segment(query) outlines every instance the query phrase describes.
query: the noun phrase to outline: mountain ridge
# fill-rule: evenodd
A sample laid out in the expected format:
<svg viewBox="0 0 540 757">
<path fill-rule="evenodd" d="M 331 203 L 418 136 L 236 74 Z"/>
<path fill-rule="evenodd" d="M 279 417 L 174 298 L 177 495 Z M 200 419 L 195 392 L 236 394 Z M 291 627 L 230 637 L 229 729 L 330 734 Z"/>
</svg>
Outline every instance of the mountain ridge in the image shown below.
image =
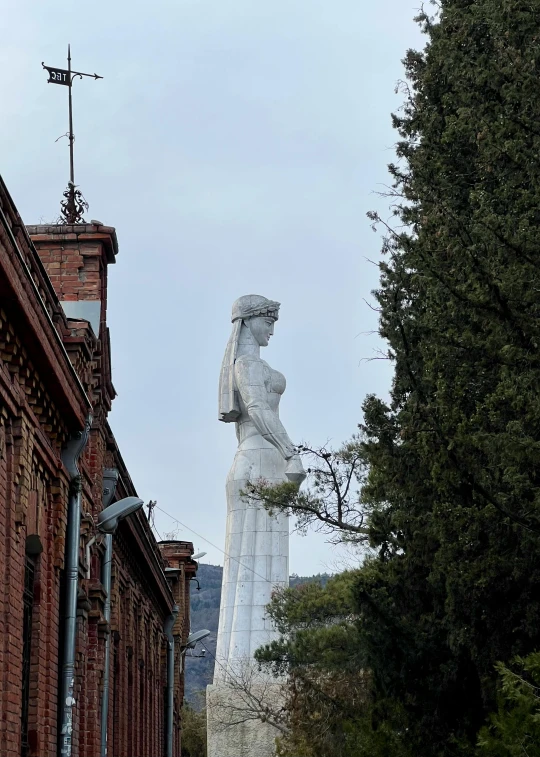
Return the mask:
<svg viewBox="0 0 540 757">
<path fill-rule="evenodd" d="M 185 655 L 185 697 L 192 707 L 198 708 L 202 706 L 204 699 L 201 695 L 206 690 L 206 686 L 212 682 L 215 660 L 223 567 L 209 564 L 199 564 L 197 579 L 200 588 L 193 588 L 196 582 L 192 582 L 190 601 L 191 623 L 191 630 L 209 629 L 211 634 L 190 653 Z M 325 573 L 306 577 L 302 577 L 295 574 L 290 575 L 290 586 L 318 582 L 324 585 L 330 576 Z"/>
</svg>

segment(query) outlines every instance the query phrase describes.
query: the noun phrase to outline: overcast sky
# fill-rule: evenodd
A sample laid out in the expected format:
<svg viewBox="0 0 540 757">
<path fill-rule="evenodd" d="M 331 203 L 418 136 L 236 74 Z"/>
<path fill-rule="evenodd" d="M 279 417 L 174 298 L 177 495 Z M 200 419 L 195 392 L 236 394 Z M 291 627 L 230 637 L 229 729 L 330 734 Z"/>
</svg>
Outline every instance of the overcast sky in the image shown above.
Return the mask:
<svg viewBox="0 0 540 757">
<path fill-rule="evenodd" d="M 142 1 L 3 0 L 1 16 L 1 77 L 0 170 L 26 224 L 55 220 L 68 176 L 68 140 L 54 141 L 67 130 L 67 90 L 47 84 L 40 62 L 64 68 L 68 41 L 72 47 L 73 69 L 101 74 L 105 79 L 77 81 L 74 86 L 75 177 L 91 206 L 87 217 L 116 227 L 120 248 L 116 266 L 110 267 L 108 320 L 111 332 L 114 383 L 118 393 L 110 421 L 138 492 L 146 501 L 153 499 L 180 523 L 158 511 L 155 524 L 161 536 L 176 530 L 176 538 L 193 540 L 197 550 L 209 552 L 204 561 L 222 564 L 226 509 L 224 485 L 237 446 L 233 426 L 217 422 L 217 381 L 230 327 L 231 304 L 240 294 L 257 293 L 283 303 L 275 335 L 262 357 L 286 375 L 288 384 L 280 415 L 294 442 L 339 443 L 355 432 L 366 393 L 387 393 L 391 373 L 386 361 L 367 361 L 381 344 L 372 332 L 377 319 L 364 301 L 377 284 L 380 237 L 371 231 L 366 211 L 387 206 L 376 194 L 388 180 L 386 166 L 394 157 L 390 114 L 399 108 L 402 96 L 394 94 L 406 49 L 424 44 L 414 20 L 420 0 L 164 0 Z M 304 575 L 335 568 L 340 559 L 320 535 L 291 537 L 291 571 Z"/>
</svg>

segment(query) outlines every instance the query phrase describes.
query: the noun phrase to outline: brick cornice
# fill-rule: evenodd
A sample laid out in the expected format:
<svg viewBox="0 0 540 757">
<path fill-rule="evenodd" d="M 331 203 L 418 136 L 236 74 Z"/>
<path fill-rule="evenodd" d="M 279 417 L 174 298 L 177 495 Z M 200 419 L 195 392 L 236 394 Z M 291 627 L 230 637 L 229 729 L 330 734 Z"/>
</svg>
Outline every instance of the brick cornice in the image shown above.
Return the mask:
<svg viewBox="0 0 540 757">
<path fill-rule="evenodd" d="M 32 345 L 35 363 L 41 362 L 42 375 L 54 377 L 49 387 L 71 427 L 82 427 L 89 405 L 88 400 L 78 380 L 62 343 L 59 328 L 54 326 L 53 319 L 62 319 L 59 304 L 44 281 L 40 287 L 40 270 L 38 266 L 33 267 L 37 254 L 31 246 L 24 245 L 24 235 L 19 234 L 19 239 L 15 239 L 15 231 L 24 227 L 3 184 L 0 179 L 0 238 L 7 254 L 0 255 L 0 269 L 2 284 L 2 299 L 5 308 L 13 311 L 17 316 L 28 345 Z M 14 232 L 14 218 L 18 221 Z"/>
<path fill-rule="evenodd" d="M 145 567 L 144 574 L 146 579 L 152 586 L 156 596 L 159 600 L 165 615 L 172 611 L 174 600 L 162 566 L 157 546 L 152 545 L 142 521 L 147 517 L 139 512 L 121 522 L 119 526 L 119 530 L 126 541 L 130 546 L 130 554 L 135 564 Z"/>
<path fill-rule="evenodd" d="M 160 550 L 152 532 L 147 518 L 143 511 L 139 511 L 134 515 L 120 522 L 118 533 L 130 546 L 129 553 L 136 565 L 145 565 L 145 578 L 152 583 L 155 593 L 160 599 L 165 614 L 170 613 L 174 602 L 170 588 L 164 572 L 164 564 Z M 109 424 L 105 423 L 104 430 L 108 452 L 112 454 L 113 466 L 119 470 L 119 479 L 116 491 L 116 497 L 120 499 L 127 496 L 138 496 L 137 492 L 128 472 Z"/>
<path fill-rule="evenodd" d="M 30 225 L 26 227 L 27 231 L 34 243 L 49 243 L 56 244 L 60 242 L 97 242 L 103 244 L 107 263 L 114 264 L 118 253 L 118 242 L 115 228 L 99 224 L 91 224 L 65 225 Z M 89 251 L 84 251 L 82 255 L 92 255 Z"/>
</svg>

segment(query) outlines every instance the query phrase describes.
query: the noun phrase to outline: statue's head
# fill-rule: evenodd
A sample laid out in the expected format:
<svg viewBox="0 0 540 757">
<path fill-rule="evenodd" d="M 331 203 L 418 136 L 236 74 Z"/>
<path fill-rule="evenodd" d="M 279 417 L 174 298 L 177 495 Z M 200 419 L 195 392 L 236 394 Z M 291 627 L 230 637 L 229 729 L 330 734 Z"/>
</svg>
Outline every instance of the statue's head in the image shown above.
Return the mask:
<svg viewBox="0 0 540 757">
<path fill-rule="evenodd" d="M 239 320 L 243 322 L 259 346 L 267 346 L 270 338 L 274 331 L 274 323 L 278 318 L 280 303 L 268 299 L 260 295 L 245 295 L 236 300 L 232 309 L 232 322 L 234 323 Z"/>
<path fill-rule="evenodd" d="M 232 309 L 233 330 L 228 342 L 222 364 L 220 376 L 219 399 L 219 420 L 226 422 L 236 422 L 240 416 L 240 408 L 237 389 L 235 383 L 234 368 L 239 344 L 247 338 L 250 340 L 254 339 L 259 346 L 267 346 L 270 337 L 273 333 L 275 322 L 278 318 L 280 303 L 268 299 L 259 295 L 245 295 L 236 300 Z"/>
</svg>

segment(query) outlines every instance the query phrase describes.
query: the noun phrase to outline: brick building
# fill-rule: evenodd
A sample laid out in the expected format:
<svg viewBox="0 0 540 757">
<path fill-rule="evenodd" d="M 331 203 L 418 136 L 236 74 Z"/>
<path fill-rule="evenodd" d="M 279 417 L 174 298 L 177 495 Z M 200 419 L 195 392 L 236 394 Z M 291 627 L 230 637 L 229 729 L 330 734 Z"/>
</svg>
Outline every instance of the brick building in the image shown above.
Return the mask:
<svg viewBox="0 0 540 757">
<path fill-rule="evenodd" d="M 189 635 L 190 627 L 190 580 L 196 576 L 197 564 L 191 558 L 193 554 L 193 543 L 184 541 L 169 540 L 163 541 L 158 544 L 165 562 L 165 572 L 172 590 L 175 603 L 178 607 L 185 608 L 182 621 L 182 629 L 178 628 L 180 643 L 175 646 L 176 659 L 174 668 L 175 682 L 174 688 L 180 703 L 184 699 L 184 656 L 183 651 Z M 181 711 L 175 706 L 175 714 L 174 729 L 177 734 L 181 731 Z"/>
<path fill-rule="evenodd" d="M 189 629 L 189 580 L 196 570 L 191 543 L 165 544 L 163 557 L 142 508 L 122 520 L 112 538 L 111 592 L 104 586 L 106 537 L 97 527 L 103 507 L 137 494 L 107 421 L 115 391 L 111 379 L 110 345 L 107 324 L 107 270 L 119 253 L 115 229 L 100 224 L 24 227 L 4 184 L 0 179 L 0 756 L 5 757 L 100 757 L 105 723 L 109 757 L 166 757 L 167 623 L 179 605 L 172 633 L 176 641 L 172 756 L 179 757 L 183 677 L 181 663 Z M 59 682 L 65 670 L 69 587 L 76 589 L 75 660 L 72 694 L 64 709 L 59 706 Z M 74 473 L 66 462 L 71 443 L 83 447 Z M 103 692 L 108 678 L 108 718 L 102 718 Z M 75 573 L 68 571 L 70 549 L 75 550 Z M 74 515 L 73 502 L 79 502 L 81 516 Z M 62 737 L 59 724 L 68 722 Z M 110 673 L 105 674 L 107 653 Z"/>
</svg>

